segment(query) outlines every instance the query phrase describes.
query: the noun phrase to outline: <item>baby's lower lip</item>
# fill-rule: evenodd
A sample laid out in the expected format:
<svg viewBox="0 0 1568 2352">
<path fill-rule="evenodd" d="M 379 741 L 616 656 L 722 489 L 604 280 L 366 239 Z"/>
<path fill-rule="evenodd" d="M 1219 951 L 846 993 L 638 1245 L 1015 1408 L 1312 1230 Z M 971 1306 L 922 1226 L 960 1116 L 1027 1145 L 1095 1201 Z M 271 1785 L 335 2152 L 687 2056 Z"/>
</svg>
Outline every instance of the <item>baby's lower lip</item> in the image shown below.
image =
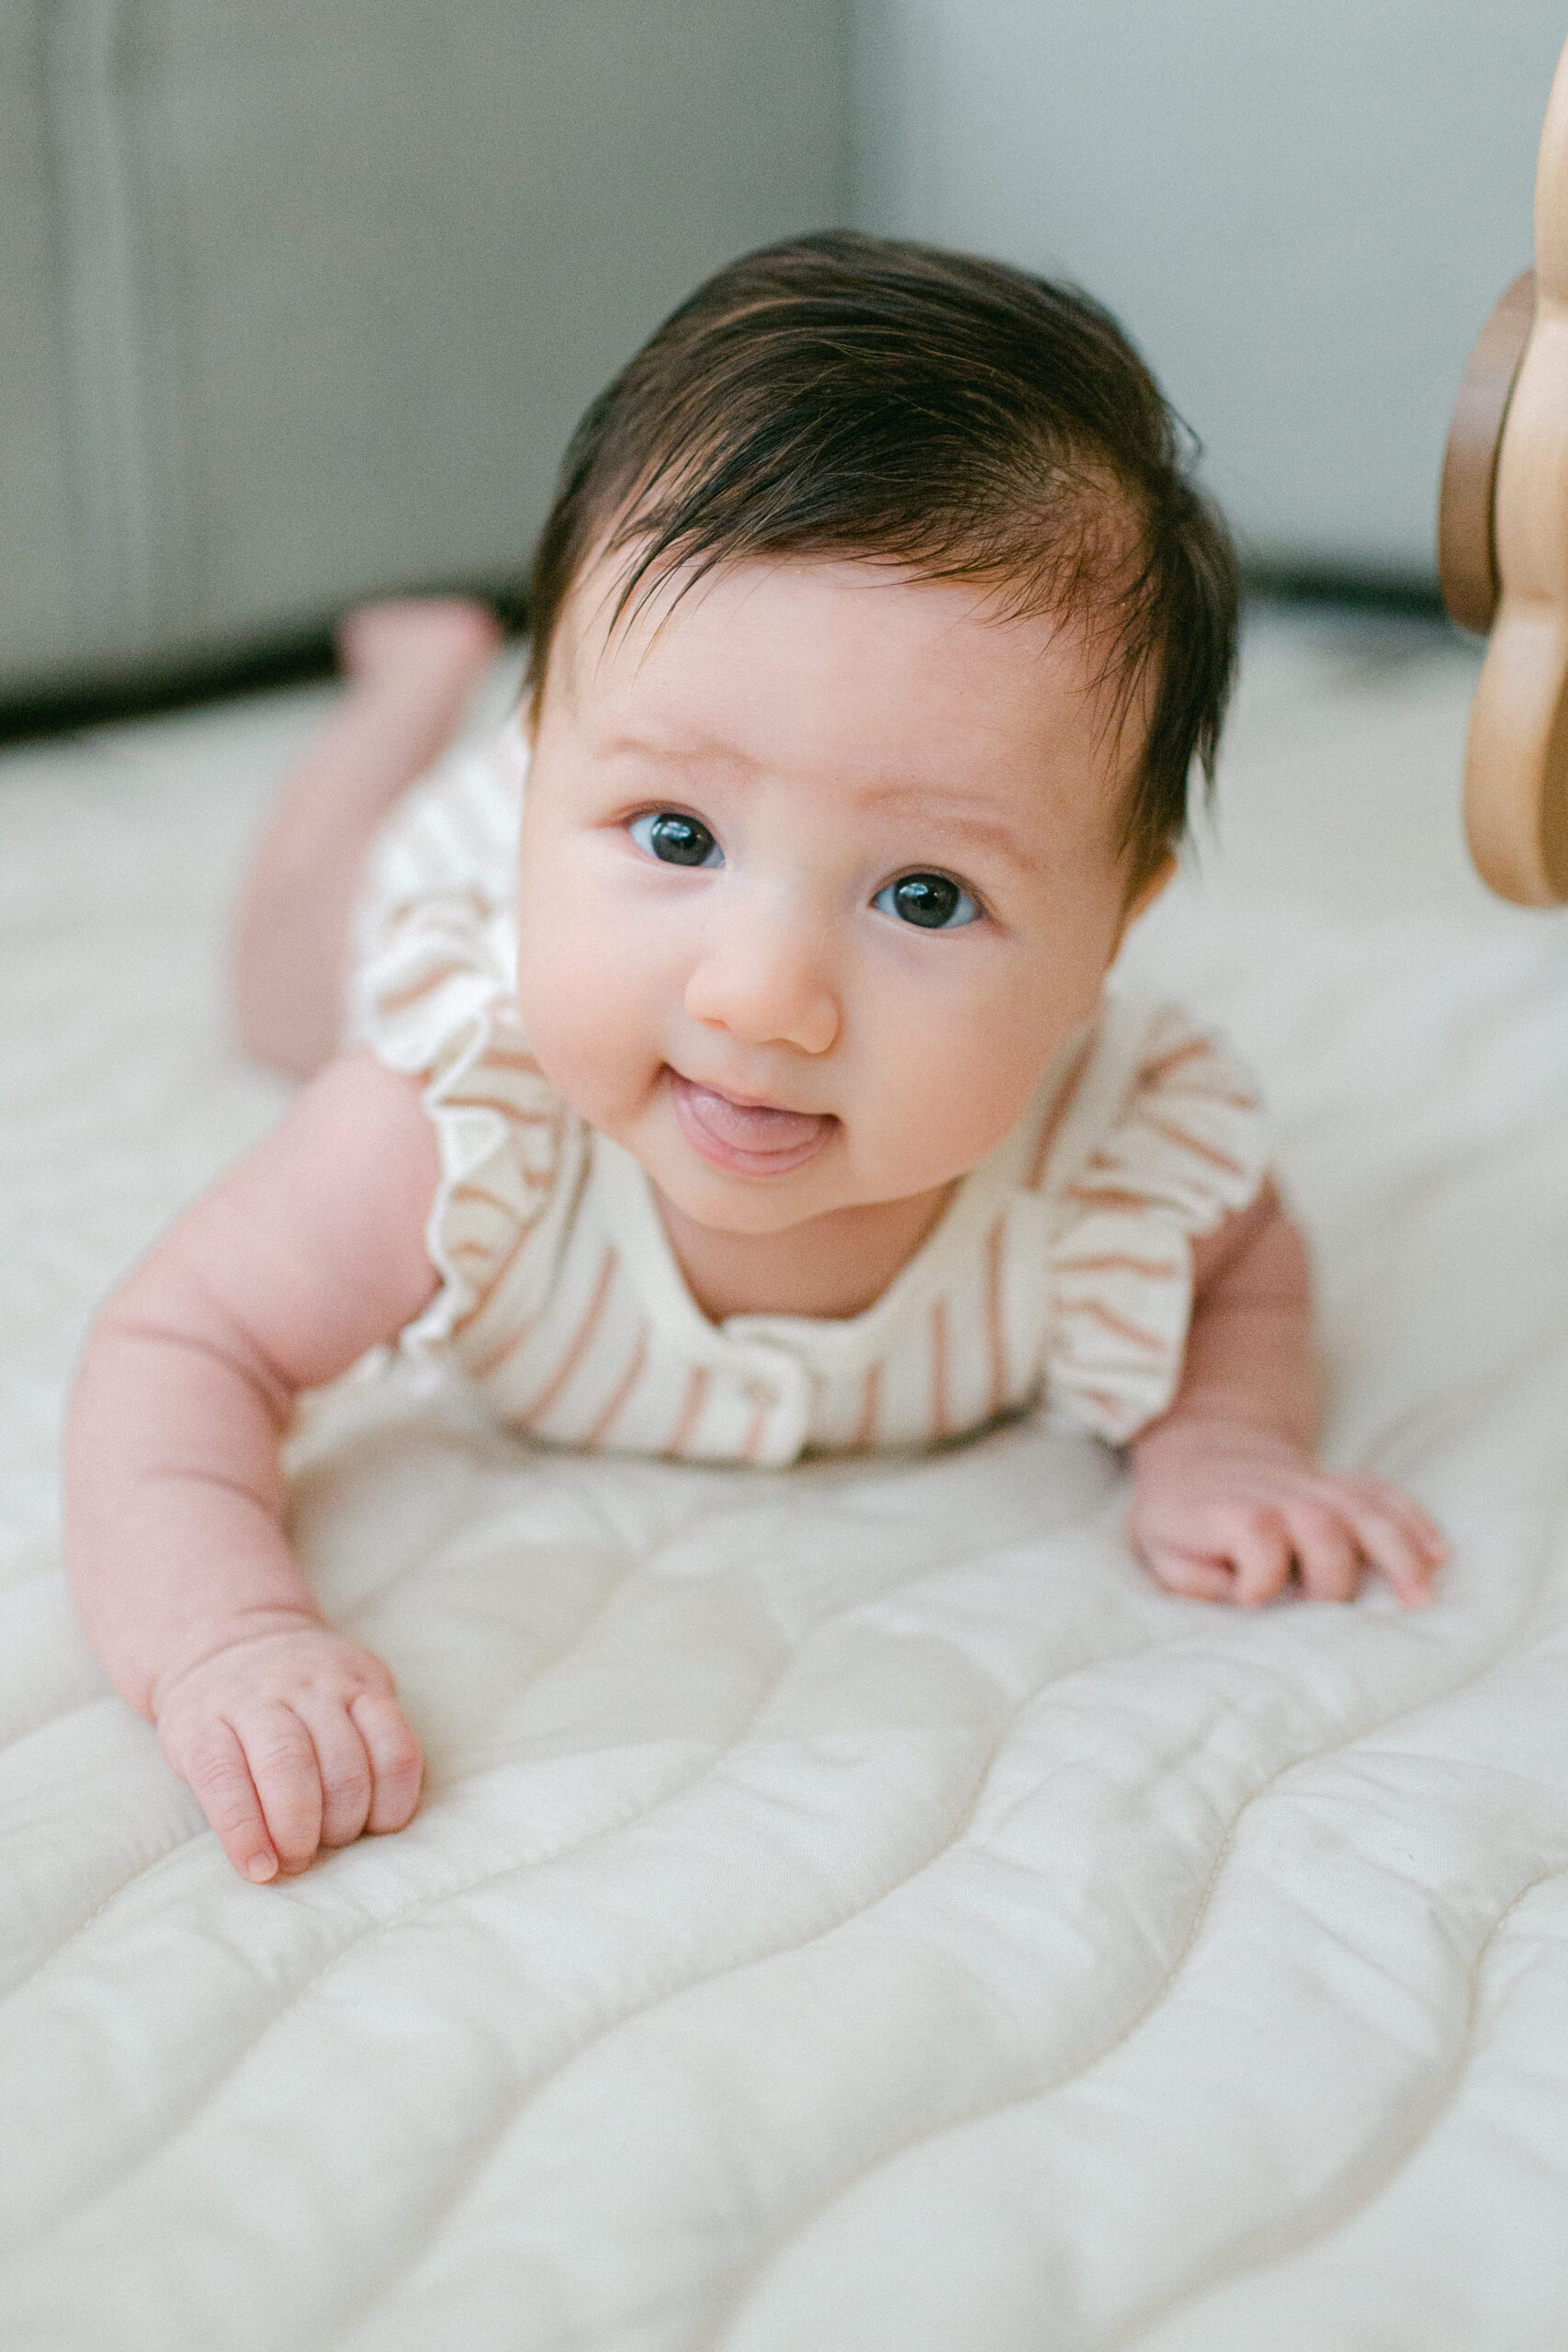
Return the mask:
<svg viewBox="0 0 1568 2352">
<path fill-rule="evenodd" d="M 676 1115 L 686 1140 L 710 1163 L 731 1172 L 771 1176 L 789 1172 L 815 1156 L 825 1145 L 839 1124 L 835 1116 L 794 1112 L 768 1105 L 740 1102 L 671 1070 L 669 1074 Z"/>
</svg>

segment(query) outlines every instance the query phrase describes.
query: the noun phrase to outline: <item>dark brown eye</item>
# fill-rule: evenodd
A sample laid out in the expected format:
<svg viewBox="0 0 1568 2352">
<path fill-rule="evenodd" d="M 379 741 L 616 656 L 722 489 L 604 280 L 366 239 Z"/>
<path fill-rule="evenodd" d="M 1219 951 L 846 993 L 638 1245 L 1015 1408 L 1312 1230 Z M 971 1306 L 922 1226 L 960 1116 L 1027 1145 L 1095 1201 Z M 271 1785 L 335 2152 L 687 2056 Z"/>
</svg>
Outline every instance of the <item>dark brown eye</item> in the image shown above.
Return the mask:
<svg viewBox="0 0 1568 2352">
<path fill-rule="evenodd" d="M 950 877 L 936 873 L 915 873 L 904 876 L 880 892 L 872 903 L 882 910 L 918 927 L 936 930 L 960 927 L 976 920 L 980 910 L 973 898 Z"/>
<path fill-rule="evenodd" d="M 723 856 L 710 831 L 697 820 L 677 812 L 664 811 L 638 817 L 627 827 L 633 840 L 649 854 L 666 863 L 691 867 L 722 865 Z"/>
</svg>

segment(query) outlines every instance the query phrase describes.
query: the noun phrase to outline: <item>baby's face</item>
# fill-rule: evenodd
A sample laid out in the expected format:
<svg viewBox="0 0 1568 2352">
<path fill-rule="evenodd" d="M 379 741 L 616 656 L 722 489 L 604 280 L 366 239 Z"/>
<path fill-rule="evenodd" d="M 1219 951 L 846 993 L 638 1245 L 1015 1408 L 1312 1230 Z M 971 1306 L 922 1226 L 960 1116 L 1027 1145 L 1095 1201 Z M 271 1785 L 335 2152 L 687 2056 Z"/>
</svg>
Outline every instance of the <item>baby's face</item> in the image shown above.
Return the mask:
<svg viewBox="0 0 1568 2352">
<path fill-rule="evenodd" d="M 769 1235 L 841 1210 L 940 1194 L 1016 1125 L 1056 1051 L 1093 1010 L 1127 914 L 1113 837 L 1129 763 L 1093 685 L 1093 654 L 1077 629 L 1040 618 L 1000 620 L 974 586 L 920 582 L 860 562 L 812 560 L 728 569 L 610 635 L 607 576 L 590 570 L 567 601 L 536 723 L 523 832 L 519 1000 L 533 1047 L 551 1081 L 592 1125 L 630 1150 L 679 1215 L 717 1232 Z"/>
</svg>

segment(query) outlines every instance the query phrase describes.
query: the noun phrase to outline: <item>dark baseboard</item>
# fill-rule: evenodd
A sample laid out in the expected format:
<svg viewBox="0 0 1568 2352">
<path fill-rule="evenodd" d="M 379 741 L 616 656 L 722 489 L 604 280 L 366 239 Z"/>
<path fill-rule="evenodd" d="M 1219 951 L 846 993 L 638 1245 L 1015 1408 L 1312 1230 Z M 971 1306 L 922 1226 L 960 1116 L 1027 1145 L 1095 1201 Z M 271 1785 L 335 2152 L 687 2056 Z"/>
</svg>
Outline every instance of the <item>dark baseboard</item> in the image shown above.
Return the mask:
<svg viewBox="0 0 1568 2352">
<path fill-rule="evenodd" d="M 205 703 L 310 683 L 332 675 L 336 667 L 332 621 L 321 622 L 231 646 L 194 649 L 160 662 L 98 675 L 82 674 L 17 692 L 0 691 L 0 745 L 77 731 L 115 721 L 152 716 Z M 526 603 L 515 582 L 503 584 L 442 582 L 369 592 L 355 603 L 371 601 L 378 594 L 476 595 L 492 605 L 510 632 L 522 630 Z"/>
<path fill-rule="evenodd" d="M 1435 575 L 1319 566 L 1297 566 L 1248 560 L 1242 569 L 1246 594 L 1273 603 L 1333 606 L 1400 616 L 1434 619 L 1446 617 Z"/>
</svg>

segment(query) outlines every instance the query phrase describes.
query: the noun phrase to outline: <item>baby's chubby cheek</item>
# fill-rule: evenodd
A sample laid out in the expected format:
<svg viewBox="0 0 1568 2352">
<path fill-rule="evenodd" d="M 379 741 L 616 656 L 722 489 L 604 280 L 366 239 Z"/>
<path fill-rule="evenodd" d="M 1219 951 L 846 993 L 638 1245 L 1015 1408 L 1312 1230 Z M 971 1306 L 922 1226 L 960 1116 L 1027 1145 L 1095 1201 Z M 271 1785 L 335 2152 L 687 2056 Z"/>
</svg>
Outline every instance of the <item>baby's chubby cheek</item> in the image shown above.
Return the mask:
<svg viewBox="0 0 1568 2352">
<path fill-rule="evenodd" d="M 547 918 L 524 902 L 516 994 L 523 1025 L 546 1077 L 582 1117 L 610 1134 L 643 1109 L 661 1067 L 655 1007 L 646 982 L 641 986 L 618 950 L 612 929 Z"/>
<path fill-rule="evenodd" d="M 933 1162 L 932 1182 L 964 1173 L 1006 1138 L 1024 1114 L 1059 1049 L 1080 1024 L 1077 1014 L 1028 1030 L 1000 1019 L 981 1023 L 942 1040 L 929 1039 L 924 1055 L 906 1049 L 897 1122 L 908 1138 L 907 1148 L 922 1150 Z"/>
<path fill-rule="evenodd" d="M 920 1190 L 960 1177 L 1005 1139 L 1027 1112 L 1044 1077 L 1092 1015 L 1099 997 L 1098 975 L 1089 967 L 1048 975 L 1010 970 L 1006 984 L 976 988 L 973 995 L 913 1003 L 901 991 L 877 1009 L 879 1017 L 863 1027 L 840 1081 L 849 1125 L 863 1129 L 856 1156 L 874 1155 L 891 1193 Z"/>
</svg>

